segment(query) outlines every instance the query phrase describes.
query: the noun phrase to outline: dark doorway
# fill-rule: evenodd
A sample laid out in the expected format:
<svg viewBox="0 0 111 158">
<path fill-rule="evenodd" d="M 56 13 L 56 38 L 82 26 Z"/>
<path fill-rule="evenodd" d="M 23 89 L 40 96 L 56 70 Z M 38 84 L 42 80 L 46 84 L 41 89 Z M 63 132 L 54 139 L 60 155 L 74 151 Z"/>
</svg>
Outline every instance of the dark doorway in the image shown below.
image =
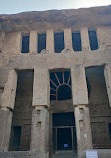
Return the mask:
<svg viewBox="0 0 111 158">
<path fill-rule="evenodd" d="M 57 150 L 72 150 L 72 139 L 71 128 L 58 128 L 57 131 Z"/>
<path fill-rule="evenodd" d="M 20 150 L 19 149 L 21 136 L 21 126 L 14 126 L 12 130 L 13 132 L 12 131 L 13 137 L 11 144 L 12 142 L 11 146 L 13 150 L 14 149 L 16 151 Z"/>
<path fill-rule="evenodd" d="M 54 151 L 61 150 L 75 150 L 75 151 L 77 150 L 77 146 L 76 133 L 75 122 L 74 113 L 72 112 L 69 112 L 65 113 L 54 113 L 53 116 L 53 149 Z"/>
<path fill-rule="evenodd" d="M 20 144 L 21 132 L 21 126 L 14 126 L 14 134 L 13 141 L 13 145 L 18 148 Z M 16 148 L 16 150 L 17 150 L 17 149 Z"/>
</svg>

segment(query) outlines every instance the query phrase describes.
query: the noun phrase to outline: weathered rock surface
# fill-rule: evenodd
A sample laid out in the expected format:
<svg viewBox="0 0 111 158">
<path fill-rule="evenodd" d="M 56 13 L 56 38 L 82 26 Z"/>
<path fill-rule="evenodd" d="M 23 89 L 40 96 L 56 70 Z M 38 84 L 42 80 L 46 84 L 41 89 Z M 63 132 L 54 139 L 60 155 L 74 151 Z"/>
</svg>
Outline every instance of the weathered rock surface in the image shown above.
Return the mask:
<svg viewBox="0 0 111 158">
<path fill-rule="evenodd" d="M 8 31 L 6 32 L 17 31 L 28 31 L 34 29 L 42 31 L 44 30 L 51 29 L 53 28 L 56 32 L 57 29 L 58 31 L 63 28 L 70 27 L 75 30 L 81 27 L 86 26 L 92 29 L 96 28 L 98 26 L 111 26 L 111 5 L 103 7 L 84 8 L 78 9 L 55 10 L 43 11 L 24 12 L 22 13 L 10 15 L 0 15 L 0 31 L 3 30 Z"/>
</svg>

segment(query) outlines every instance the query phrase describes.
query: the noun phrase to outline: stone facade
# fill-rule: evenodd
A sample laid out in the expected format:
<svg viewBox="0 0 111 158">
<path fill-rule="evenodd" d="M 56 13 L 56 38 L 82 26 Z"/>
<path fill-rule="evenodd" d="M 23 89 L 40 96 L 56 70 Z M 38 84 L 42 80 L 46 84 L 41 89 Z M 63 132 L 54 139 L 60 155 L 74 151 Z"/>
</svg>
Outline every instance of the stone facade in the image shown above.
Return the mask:
<svg viewBox="0 0 111 158">
<path fill-rule="evenodd" d="M 55 29 L 46 30 L 46 49 L 38 53 L 38 34 L 44 32 L 36 30 L 27 31 L 29 38 L 29 52 L 25 53 L 21 52 L 24 32 L 21 31 L 17 32 L 8 32 L 2 31 L 0 35 L 0 128 L 0 157 L 3 158 L 13 157 L 40 158 L 47 158 L 51 157 L 55 151 L 53 150 L 54 146 L 54 130 L 60 127 L 53 127 L 53 113 L 74 113 L 75 125 L 71 126 L 72 131 L 76 130 L 77 147 L 78 157 L 81 158 L 85 158 L 85 150 L 93 150 L 97 149 L 100 158 L 110 158 L 111 152 L 111 135 L 110 131 L 111 119 L 111 108 L 110 110 L 111 102 L 111 27 L 97 27 L 95 30 L 97 35 L 98 49 L 91 51 L 91 47 L 88 28 L 83 26 L 80 30 L 76 30 L 75 32 L 79 31 L 81 38 L 81 51 L 75 52 L 73 48 L 72 32 L 71 28 L 66 28 L 57 32 L 64 32 L 64 49 L 58 53 L 55 52 L 54 37 Z M 50 81 L 56 87 L 54 95 L 58 98 L 58 90 L 61 85 L 66 85 L 71 89 L 71 98 L 67 100 L 60 100 L 58 99 L 50 101 L 51 88 Z M 59 84 L 54 83 L 50 77 L 51 72 L 54 72 L 56 79 Z M 65 84 L 65 71 L 69 71 L 70 75 L 67 84 Z M 62 72 L 63 80 L 61 84 L 57 74 L 58 72 Z M 13 140 L 16 134 L 19 140 Z M 58 149 L 56 141 L 56 150 Z M 17 142 L 19 143 L 19 147 L 17 146 Z"/>
</svg>

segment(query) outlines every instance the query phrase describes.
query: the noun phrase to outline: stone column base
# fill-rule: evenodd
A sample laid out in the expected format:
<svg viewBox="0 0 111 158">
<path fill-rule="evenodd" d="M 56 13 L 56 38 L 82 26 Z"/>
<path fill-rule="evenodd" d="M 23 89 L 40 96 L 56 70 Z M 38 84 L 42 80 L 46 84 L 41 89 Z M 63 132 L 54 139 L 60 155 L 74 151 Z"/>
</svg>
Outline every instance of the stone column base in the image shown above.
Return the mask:
<svg viewBox="0 0 111 158">
<path fill-rule="evenodd" d="M 77 138 L 78 154 L 79 158 L 83 157 L 82 156 L 82 153 L 86 151 L 87 150 L 91 150 L 93 149 L 92 142 L 91 128 L 90 123 L 89 108 L 85 105 L 76 105 L 75 108 L 75 116 L 76 128 Z"/>
</svg>

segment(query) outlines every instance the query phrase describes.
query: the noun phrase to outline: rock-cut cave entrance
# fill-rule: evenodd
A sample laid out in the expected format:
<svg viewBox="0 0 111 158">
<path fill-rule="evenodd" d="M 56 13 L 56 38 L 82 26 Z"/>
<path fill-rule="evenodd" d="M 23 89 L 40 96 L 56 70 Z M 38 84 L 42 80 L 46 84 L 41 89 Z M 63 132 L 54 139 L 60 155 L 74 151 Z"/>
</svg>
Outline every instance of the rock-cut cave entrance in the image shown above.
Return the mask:
<svg viewBox="0 0 111 158">
<path fill-rule="evenodd" d="M 52 153 L 54 153 L 57 151 L 72 150 L 77 151 L 77 147 L 76 130 L 75 122 L 74 111 L 72 101 L 71 81 L 71 78 L 70 71 L 66 70 L 67 71 L 59 71 L 51 72 L 50 75 L 50 105 L 51 109 L 50 110 L 51 115 L 50 120 L 52 128 L 50 128 L 50 135 L 52 138 L 51 143 L 50 141 Z"/>
</svg>

